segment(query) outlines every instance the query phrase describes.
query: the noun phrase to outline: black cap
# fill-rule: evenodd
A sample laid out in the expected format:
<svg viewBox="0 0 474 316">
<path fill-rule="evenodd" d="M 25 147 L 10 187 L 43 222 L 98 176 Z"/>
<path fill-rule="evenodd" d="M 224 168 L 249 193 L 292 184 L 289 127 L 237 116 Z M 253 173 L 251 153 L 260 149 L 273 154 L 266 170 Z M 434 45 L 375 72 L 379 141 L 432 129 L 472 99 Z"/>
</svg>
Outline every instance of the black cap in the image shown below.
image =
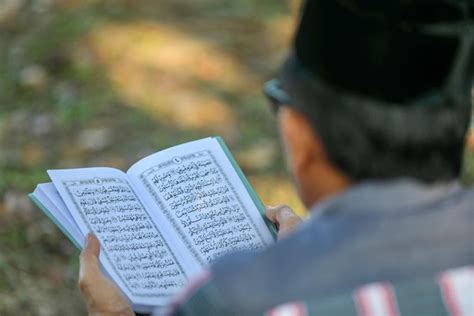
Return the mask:
<svg viewBox="0 0 474 316">
<path fill-rule="evenodd" d="M 341 91 L 372 97 L 390 103 L 403 104 L 430 91 L 439 89 L 446 83 L 457 59 L 472 52 L 459 54 L 466 22 L 470 23 L 474 14 L 474 1 L 424 0 L 307 0 L 303 8 L 300 26 L 296 35 L 293 56 L 306 71 L 329 85 Z"/>
</svg>

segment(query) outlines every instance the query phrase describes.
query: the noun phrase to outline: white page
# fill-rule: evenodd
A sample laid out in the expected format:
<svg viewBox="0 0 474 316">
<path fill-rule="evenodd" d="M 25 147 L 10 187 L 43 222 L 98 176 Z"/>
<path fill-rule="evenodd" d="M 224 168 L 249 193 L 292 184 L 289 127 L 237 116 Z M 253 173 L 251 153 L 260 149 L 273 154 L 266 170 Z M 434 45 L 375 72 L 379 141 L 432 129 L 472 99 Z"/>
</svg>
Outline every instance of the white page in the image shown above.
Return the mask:
<svg viewBox="0 0 474 316">
<path fill-rule="evenodd" d="M 65 208 L 59 209 L 57 205 L 45 192 L 45 187 L 49 193 L 51 193 L 49 185 L 53 186 L 53 183 L 45 183 L 43 184 L 39 184 L 35 190 L 32 194 L 36 198 L 55 220 L 52 221 L 59 224 L 60 228 L 66 230 L 66 234 L 72 238 L 74 243 L 82 249 L 84 241 L 84 236 L 79 229 L 75 222 L 71 222 L 67 215 L 64 214 L 69 212 Z"/>
<path fill-rule="evenodd" d="M 157 216 L 165 216 L 167 220 L 162 222 L 178 233 L 195 262 L 195 269 L 208 264 L 227 252 L 249 249 L 255 250 L 263 248 L 273 243 L 273 238 L 247 190 L 218 142 L 215 138 L 207 138 L 169 148 L 144 158 L 132 166 L 127 173 L 134 186 L 140 190 L 148 193 L 142 195 L 148 205 L 155 205 Z"/>
<path fill-rule="evenodd" d="M 37 187 L 33 193 L 34 197 L 38 200 L 56 220 L 59 224 L 58 226 L 61 226 L 67 230 L 66 236 L 67 235 L 75 241 L 73 241 L 81 250 L 84 245 L 85 237 L 80 230 L 56 189 L 52 183 L 43 183 L 37 185 Z M 147 313 L 152 312 L 154 308 L 146 305 L 137 305 L 130 302 L 133 306 L 133 310 L 138 312 Z M 102 272 L 110 279 L 112 279 L 106 270 L 102 266 L 101 268 Z"/>
<path fill-rule="evenodd" d="M 38 185 L 38 189 L 44 194 L 59 212 L 59 214 L 55 213 L 56 217 L 60 216 L 67 226 L 69 231 L 73 234 L 78 237 L 79 242 L 78 243 L 82 247 L 85 237 L 81 232 L 78 226 L 67 207 L 63 201 L 60 195 L 52 182 L 47 183 L 43 183 Z"/>
<path fill-rule="evenodd" d="M 84 168 L 65 170 L 49 170 L 48 173 L 67 207 L 84 236 L 90 231 L 95 233 L 102 245 L 100 259 L 103 266 L 112 278 L 130 299 L 134 304 L 155 305 L 161 305 L 167 302 L 171 296 L 184 286 L 187 280 L 186 274 L 178 262 L 174 253 L 145 209 L 130 185 L 126 175 L 120 171 L 112 168 Z"/>
</svg>

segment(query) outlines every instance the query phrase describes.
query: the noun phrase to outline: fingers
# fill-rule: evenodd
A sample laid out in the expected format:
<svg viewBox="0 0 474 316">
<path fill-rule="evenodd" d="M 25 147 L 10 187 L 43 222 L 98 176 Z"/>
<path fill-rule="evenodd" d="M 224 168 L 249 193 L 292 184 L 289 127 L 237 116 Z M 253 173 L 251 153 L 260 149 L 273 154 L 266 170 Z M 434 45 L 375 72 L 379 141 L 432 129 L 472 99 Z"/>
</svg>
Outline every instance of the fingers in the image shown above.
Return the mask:
<svg viewBox="0 0 474 316">
<path fill-rule="evenodd" d="M 266 215 L 270 221 L 274 223 L 281 224 L 290 221 L 296 221 L 300 222 L 301 220 L 292 210 L 291 208 L 286 205 L 281 205 L 274 207 L 269 205 L 266 209 Z"/>
<path fill-rule="evenodd" d="M 276 215 L 277 211 L 280 206 L 275 207 L 273 206 L 267 206 L 265 210 L 265 213 L 268 219 L 272 222 L 276 224 L 277 224 L 277 220 Z"/>
<path fill-rule="evenodd" d="M 89 233 L 86 238 L 86 242 L 84 248 L 81 253 L 80 258 L 79 287 L 80 286 L 82 292 L 86 291 L 87 287 L 94 283 L 97 279 L 101 277 L 101 273 L 99 264 L 100 244 L 97 238 L 94 234 Z"/>
<path fill-rule="evenodd" d="M 302 222 L 301 218 L 294 213 L 288 206 L 284 205 L 273 207 L 267 207 L 266 211 L 266 215 L 268 219 L 277 225 L 279 229 L 279 237 L 285 236 L 289 233 L 296 229 L 297 226 Z"/>
</svg>

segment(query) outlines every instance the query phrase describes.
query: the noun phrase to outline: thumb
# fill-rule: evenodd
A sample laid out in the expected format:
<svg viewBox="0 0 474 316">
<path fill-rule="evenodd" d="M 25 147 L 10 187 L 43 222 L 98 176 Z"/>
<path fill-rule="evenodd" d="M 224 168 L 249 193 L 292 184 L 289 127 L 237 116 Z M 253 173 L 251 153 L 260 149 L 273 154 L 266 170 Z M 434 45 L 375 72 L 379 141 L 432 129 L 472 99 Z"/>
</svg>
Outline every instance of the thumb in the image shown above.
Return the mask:
<svg viewBox="0 0 474 316">
<path fill-rule="evenodd" d="M 86 242 L 84 247 L 80 255 L 80 263 L 79 280 L 79 284 L 81 288 L 86 287 L 93 283 L 96 278 L 101 275 L 99 263 L 100 245 L 99 241 L 95 235 L 91 233 L 89 233 L 86 238 Z"/>
</svg>

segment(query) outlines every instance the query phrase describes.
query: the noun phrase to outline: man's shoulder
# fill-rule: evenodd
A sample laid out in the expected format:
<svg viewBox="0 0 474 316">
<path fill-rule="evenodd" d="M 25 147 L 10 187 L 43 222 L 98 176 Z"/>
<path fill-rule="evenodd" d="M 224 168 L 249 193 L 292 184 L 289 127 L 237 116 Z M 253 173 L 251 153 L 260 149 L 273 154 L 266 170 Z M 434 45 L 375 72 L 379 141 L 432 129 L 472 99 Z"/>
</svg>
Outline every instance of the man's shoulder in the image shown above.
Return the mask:
<svg viewBox="0 0 474 316">
<path fill-rule="evenodd" d="M 380 212 L 379 213 L 391 212 L 404 213 L 409 212 L 415 214 L 417 213 L 412 211 L 429 208 L 443 209 L 446 206 L 457 206 L 460 208 L 466 208 L 465 203 L 474 201 L 474 186 L 464 187 L 458 182 L 454 181 L 429 184 L 406 178 L 392 180 L 369 180 L 361 182 L 355 185 L 350 189 L 325 203 L 325 208 L 336 209 L 344 212 L 353 214 L 355 210 L 361 209 Z"/>
<path fill-rule="evenodd" d="M 269 248 L 257 253 L 249 252 L 226 256 L 212 267 L 213 277 L 212 288 L 224 305 L 231 308 L 235 301 L 240 305 L 234 308 L 255 307 L 263 308 L 294 299 L 313 299 L 343 292 L 362 284 L 383 280 L 392 281 L 402 280 L 414 275 L 429 277 L 439 271 L 474 263 L 474 252 L 470 244 L 474 237 L 472 226 L 474 222 L 474 188 L 443 189 L 417 192 L 410 186 L 396 189 L 394 194 L 380 194 L 380 188 L 364 190 L 357 203 L 351 203 L 352 199 L 337 199 L 327 205 L 328 210 L 321 210 L 322 215 L 308 221 L 293 235 Z M 376 193 L 390 201 L 374 201 L 367 198 Z M 403 195 L 413 200 L 411 204 L 402 199 Z"/>
</svg>

